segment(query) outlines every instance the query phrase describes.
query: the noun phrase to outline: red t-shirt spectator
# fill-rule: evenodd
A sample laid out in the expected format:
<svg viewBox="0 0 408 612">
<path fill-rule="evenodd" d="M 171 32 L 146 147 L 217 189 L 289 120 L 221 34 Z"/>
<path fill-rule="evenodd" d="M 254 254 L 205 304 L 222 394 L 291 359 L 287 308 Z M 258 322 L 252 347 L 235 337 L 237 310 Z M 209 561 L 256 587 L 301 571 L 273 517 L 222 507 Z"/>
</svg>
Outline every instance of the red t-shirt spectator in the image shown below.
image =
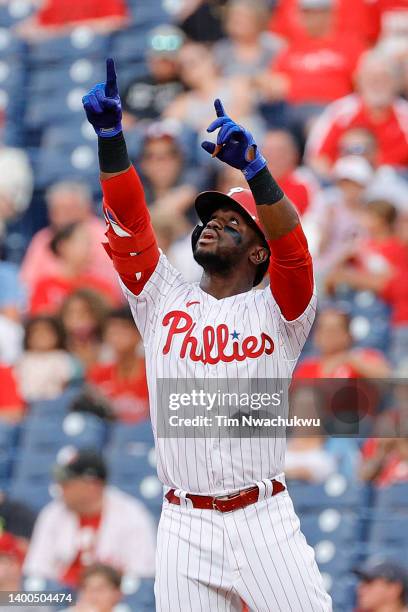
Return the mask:
<svg viewBox="0 0 408 612">
<path fill-rule="evenodd" d="M 284 176 L 279 176 L 279 184 L 286 195 L 296 207 L 300 215 L 304 214 L 308 208 L 317 190 L 317 186 L 311 178 L 304 172 L 302 168 L 299 168 Z"/>
<path fill-rule="evenodd" d="M 3 412 L 15 411 L 18 413 L 24 409 L 24 402 L 19 390 L 17 382 L 12 369 L 6 365 L 0 364 L 0 419 Z"/>
<path fill-rule="evenodd" d="M 65 25 L 75 23 L 79 23 L 84 21 L 109 17 L 123 17 L 127 15 L 126 3 L 122 0 L 82 0 L 78 1 L 66 0 L 46 0 L 43 7 L 38 11 L 37 18 L 41 26 L 52 26 Z"/>
<path fill-rule="evenodd" d="M 335 31 L 342 34 L 352 34 L 360 37 L 368 41 L 374 41 L 379 30 L 376 24 L 376 17 L 374 13 L 371 9 L 367 0 L 338 0 L 335 4 L 334 27 Z M 304 32 L 299 17 L 298 0 L 282 0 L 273 14 L 270 23 L 270 29 L 274 32 L 282 36 L 291 42 Z M 384 0 L 391 2 L 396 2 L 399 0 Z"/>
<path fill-rule="evenodd" d="M 53 314 L 58 311 L 66 297 L 78 289 L 87 288 L 95 291 L 103 296 L 111 306 L 118 305 L 117 296 L 110 285 L 93 276 L 87 275 L 83 275 L 74 279 L 68 279 L 61 277 L 45 277 L 39 280 L 34 288 L 30 302 L 29 311 L 31 315 L 36 315 L 42 313 Z"/>
<path fill-rule="evenodd" d="M 339 140 L 345 132 L 352 128 L 365 128 L 374 134 L 378 147 L 378 165 L 406 166 L 408 162 L 408 102 L 398 98 L 380 120 L 373 117 L 358 93 L 345 97 L 335 102 L 328 107 L 314 124 L 307 143 L 306 154 L 309 159 L 324 155 L 333 163 L 338 157 Z"/>
<path fill-rule="evenodd" d="M 385 487 L 400 482 L 408 482 L 408 462 L 401 458 L 400 454 L 395 450 L 392 450 L 389 454 L 380 472 L 374 480 L 375 484 L 380 487 Z M 377 451 L 379 442 L 379 438 L 369 438 L 362 447 L 362 454 L 364 459 L 368 460 L 374 457 Z"/>
<path fill-rule="evenodd" d="M 313 357 L 304 360 L 295 370 L 294 375 L 294 379 L 301 379 L 338 378 L 342 379 L 355 378 L 359 378 L 362 376 L 359 373 L 353 366 L 346 363 L 339 365 L 329 372 L 324 372 L 322 359 L 319 357 Z M 364 357 L 365 360 L 383 360 L 382 354 L 374 349 L 357 349 L 360 356 Z"/>
<path fill-rule="evenodd" d="M 290 103 L 312 103 L 325 104 L 348 94 L 353 90 L 352 76 L 359 57 L 364 50 L 364 46 L 358 38 L 345 34 L 333 34 L 326 37 L 318 38 L 310 38 L 305 35 L 297 37 L 288 48 L 281 53 L 271 67 L 272 72 L 281 74 L 289 79 L 289 89 L 287 98 Z"/>
<path fill-rule="evenodd" d="M 380 296 L 392 306 L 392 314 L 391 323 L 395 326 L 408 325 L 408 276 L 407 272 L 408 268 L 408 256 L 405 260 L 405 265 L 401 265 L 393 276 L 388 282 L 380 294 Z"/>
<path fill-rule="evenodd" d="M 93 367 L 88 376 L 88 380 L 96 386 L 111 402 L 117 418 L 124 422 L 135 423 L 147 419 L 149 415 L 148 392 L 145 370 L 144 359 L 139 359 L 134 376 L 130 378 L 122 378 L 115 363 L 97 365 Z"/>
<path fill-rule="evenodd" d="M 60 579 L 63 584 L 76 588 L 78 586 L 80 577 L 82 572 L 85 567 L 91 564 L 95 561 L 94 551 L 99 528 L 101 521 L 101 514 L 88 517 L 83 515 L 79 519 L 79 528 L 78 535 L 79 549 L 76 557 L 73 561 L 71 565 Z"/>
</svg>

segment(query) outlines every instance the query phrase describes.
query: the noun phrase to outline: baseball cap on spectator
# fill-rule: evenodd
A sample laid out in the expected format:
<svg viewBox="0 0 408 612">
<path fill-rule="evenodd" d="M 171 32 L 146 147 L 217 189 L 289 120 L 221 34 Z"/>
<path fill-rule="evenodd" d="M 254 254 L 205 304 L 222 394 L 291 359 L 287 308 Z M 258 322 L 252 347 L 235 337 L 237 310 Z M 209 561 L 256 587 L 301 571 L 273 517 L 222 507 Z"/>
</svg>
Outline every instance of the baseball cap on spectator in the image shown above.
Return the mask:
<svg viewBox="0 0 408 612">
<path fill-rule="evenodd" d="M 404 567 L 393 561 L 374 561 L 370 560 L 360 566 L 356 567 L 352 570 L 355 575 L 364 581 L 369 581 L 381 578 L 389 582 L 400 583 L 403 589 L 402 594 L 402 599 L 407 602 L 408 596 L 408 572 Z"/>
<path fill-rule="evenodd" d="M 57 464 L 54 468 L 54 477 L 57 482 L 64 482 L 69 480 L 78 478 L 95 479 L 103 481 L 107 481 L 107 468 L 102 456 L 94 450 L 79 450 L 70 455 L 67 460 Z"/>
<path fill-rule="evenodd" d="M 170 119 L 164 119 L 166 120 L 156 121 L 149 124 L 144 133 L 144 142 L 158 139 L 167 138 L 176 142 L 179 142 L 181 134 L 181 127 L 178 121 Z"/>
<path fill-rule="evenodd" d="M 301 9 L 308 10 L 318 10 L 331 8 L 335 2 L 332 0 L 298 0 L 298 4 Z"/>
<path fill-rule="evenodd" d="M 24 560 L 25 555 L 19 542 L 17 538 L 8 532 L 2 532 L 0 536 L 0 556 L 6 556 L 14 558 L 20 563 L 22 564 Z"/>
<path fill-rule="evenodd" d="M 185 40 L 185 36 L 182 30 L 175 26 L 171 25 L 159 25 L 151 30 L 148 35 L 147 52 L 148 54 L 163 55 L 171 55 L 178 52 L 182 46 Z"/>
<path fill-rule="evenodd" d="M 333 167 L 332 175 L 335 180 L 349 180 L 366 187 L 373 178 L 373 170 L 369 162 L 361 156 L 346 156 L 338 160 Z"/>
<path fill-rule="evenodd" d="M 384 200 L 393 204 L 398 211 L 404 213 L 408 212 L 408 188 L 407 183 L 392 167 L 386 166 L 382 166 L 376 173 L 374 178 L 365 194 L 366 203 L 375 200 Z"/>
</svg>

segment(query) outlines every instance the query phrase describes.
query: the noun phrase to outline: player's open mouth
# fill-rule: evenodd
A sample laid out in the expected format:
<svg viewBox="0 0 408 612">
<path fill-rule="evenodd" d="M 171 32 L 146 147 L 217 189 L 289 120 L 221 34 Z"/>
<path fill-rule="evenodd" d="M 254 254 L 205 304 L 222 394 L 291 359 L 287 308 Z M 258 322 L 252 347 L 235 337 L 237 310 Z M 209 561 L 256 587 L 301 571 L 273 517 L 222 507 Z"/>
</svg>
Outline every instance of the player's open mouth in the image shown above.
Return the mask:
<svg viewBox="0 0 408 612">
<path fill-rule="evenodd" d="M 204 243 L 202 242 L 207 243 L 218 240 L 218 234 L 215 230 L 211 229 L 204 229 L 200 237 L 199 242 Z"/>
</svg>

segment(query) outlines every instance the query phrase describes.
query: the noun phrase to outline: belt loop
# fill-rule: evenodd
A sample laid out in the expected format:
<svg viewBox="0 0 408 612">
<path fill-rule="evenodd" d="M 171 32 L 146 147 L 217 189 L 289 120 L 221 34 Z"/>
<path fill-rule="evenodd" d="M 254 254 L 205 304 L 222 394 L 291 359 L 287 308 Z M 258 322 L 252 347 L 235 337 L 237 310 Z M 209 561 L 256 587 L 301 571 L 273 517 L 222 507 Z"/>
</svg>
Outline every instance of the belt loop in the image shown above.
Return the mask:
<svg viewBox="0 0 408 612">
<path fill-rule="evenodd" d="M 180 507 L 192 509 L 194 508 L 192 500 L 187 497 L 187 492 L 183 491 L 179 489 L 174 490 L 174 495 L 178 497 L 180 500 Z"/>
<path fill-rule="evenodd" d="M 259 496 L 258 501 L 259 501 L 272 497 L 273 493 L 273 482 L 269 479 L 263 479 L 260 481 L 256 482 L 257 487 L 258 485 L 259 491 Z"/>
</svg>

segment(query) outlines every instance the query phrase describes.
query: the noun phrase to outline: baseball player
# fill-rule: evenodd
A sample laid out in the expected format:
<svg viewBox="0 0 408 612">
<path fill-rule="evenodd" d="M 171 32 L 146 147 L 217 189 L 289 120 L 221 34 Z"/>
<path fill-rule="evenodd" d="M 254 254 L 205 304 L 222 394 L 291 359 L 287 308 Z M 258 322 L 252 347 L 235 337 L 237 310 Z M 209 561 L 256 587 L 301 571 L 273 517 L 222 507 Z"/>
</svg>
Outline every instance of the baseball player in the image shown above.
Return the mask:
<svg viewBox="0 0 408 612">
<path fill-rule="evenodd" d="M 285 438 L 273 436 L 260 438 L 184 437 L 161 437 L 157 435 L 159 397 L 156 382 L 164 378 L 180 382 L 187 379 L 225 379 L 235 385 L 249 380 L 290 377 L 311 327 L 316 307 L 311 256 L 295 209 L 274 180 L 251 134 L 227 115 L 220 100 L 214 102 L 217 117 L 207 132 L 218 130 L 217 141 L 201 143 L 207 153 L 242 171 L 250 189 L 231 189 L 229 194 L 207 191 L 197 197 L 195 206 L 202 223 L 194 230 L 192 238 L 193 257 L 203 268 L 201 283 L 187 283 L 158 249 L 139 178 L 129 160 L 121 124 L 121 106 L 113 60 L 107 59 L 107 82 L 95 86 L 83 99 L 85 111 L 98 136 L 98 146 L 108 243 L 104 245 L 120 278 L 121 284 L 144 342 L 152 424 L 156 442 L 158 473 L 164 487 L 164 503 L 158 531 L 155 591 L 157 610 L 226 611 L 256 610 L 261 611 L 331 611 L 331 600 L 324 589 L 312 548 L 307 545 L 285 485 L 284 473 Z M 269 269 L 270 284 L 265 289 L 255 289 Z"/>
</svg>

